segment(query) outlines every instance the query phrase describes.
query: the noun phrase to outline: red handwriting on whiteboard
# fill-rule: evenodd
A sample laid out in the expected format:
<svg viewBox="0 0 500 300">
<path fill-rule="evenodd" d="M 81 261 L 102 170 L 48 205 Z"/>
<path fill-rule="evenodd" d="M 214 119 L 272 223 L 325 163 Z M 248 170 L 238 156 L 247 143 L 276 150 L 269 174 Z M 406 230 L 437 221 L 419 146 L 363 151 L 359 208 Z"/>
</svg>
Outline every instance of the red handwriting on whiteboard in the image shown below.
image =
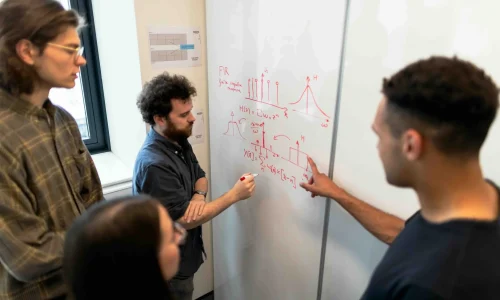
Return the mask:
<svg viewBox="0 0 500 300">
<path fill-rule="evenodd" d="M 229 88 L 227 89 L 234 92 L 238 92 L 241 93 L 241 89 L 242 85 L 238 82 L 230 82 L 230 85 L 226 88 Z"/>
<path fill-rule="evenodd" d="M 259 166 L 262 173 L 268 173 L 268 174 L 278 178 L 283 182 L 289 183 L 292 188 L 297 189 L 297 179 L 295 175 L 289 174 L 287 170 L 283 168 L 277 166 L 271 163 L 268 163 L 268 159 L 263 155 L 257 155 L 251 150 L 244 149 L 244 158 L 252 162 L 258 162 Z M 311 175 L 306 172 L 304 172 L 302 176 L 302 181 L 309 181 Z"/>
<path fill-rule="evenodd" d="M 224 88 L 232 92 L 241 93 L 242 93 L 242 85 L 239 81 L 233 80 L 227 77 L 230 76 L 229 72 L 228 67 L 224 66 L 219 66 L 218 72 L 219 74 L 219 86 L 220 88 Z"/>
<path fill-rule="evenodd" d="M 310 175 L 308 173 L 304 173 L 303 176 L 304 179 L 307 183 L 310 179 Z"/>
<path fill-rule="evenodd" d="M 316 99 L 315 93 L 313 88 L 311 85 L 311 77 L 307 76 L 305 80 L 306 81 L 305 86 L 299 98 L 294 102 L 289 102 L 290 105 L 294 106 L 293 111 L 307 116 L 314 117 L 319 119 L 326 118 L 326 122 L 321 124 L 322 127 L 328 127 L 328 123 L 330 118 L 320 107 Z M 318 81 L 318 76 L 314 75 L 312 79 L 314 81 Z"/>
<path fill-rule="evenodd" d="M 219 78 L 219 87 L 222 87 L 224 84 L 224 86 L 228 84 L 228 82 L 226 80 Z"/>
<path fill-rule="evenodd" d="M 307 160 L 308 154 L 300 150 L 300 145 L 299 141 L 295 141 L 295 146 L 291 146 L 289 147 L 288 158 L 284 157 L 286 156 L 281 156 L 282 158 L 283 159 L 296 166 L 301 168 L 306 171 L 310 172 L 310 167 L 308 162 Z M 304 139 L 305 141 L 305 136 Z"/>
<path fill-rule="evenodd" d="M 249 150 L 244 150 L 244 157 L 250 159 L 252 161 L 253 161 L 257 160 L 256 156 L 254 152 Z"/>
<path fill-rule="evenodd" d="M 253 116 L 255 116 L 263 119 L 272 120 L 276 120 L 280 118 L 280 115 L 277 113 L 270 113 L 266 112 L 261 109 L 254 109 L 244 105 L 240 105 L 240 112 Z"/>
<path fill-rule="evenodd" d="M 265 126 L 264 122 L 260 123 L 252 122 L 250 127 L 253 133 L 256 134 L 258 138 L 254 140 L 255 141 L 251 143 L 254 147 L 254 151 L 259 151 L 259 155 L 265 155 L 265 158 L 268 158 L 270 154 L 274 157 L 279 157 L 279 155 L 273 151 L 273 146 L 266 142 L 266 135 Z"/>
<path fill-rule="evenodd" d="M 219 76 L 222 76 L 229 75 L 228 70 L 229 69 L 225 66 L 219 66 Z"/>
<path fill-rule="evenodd" d="M 284 168 L 276 165 L 272 163 L 272 159 L 276 156 L 270 156 L 262 152 L 255 149 L 252 150 L 248 149 L 244 149 L 244 158 L 247 160 L 258 163 L 260 169 L 262 173 L 267 173 L 274 176 L 278 178 L 283 182 L 290 184 L 295 190 L 297 187 L 297 177 L 290 173 Z M 302 181 L 309 181 L 310 176 L 310 172 L 306 171 L 299 180 Z M 264 147 L 259 148 L 262 150 Z M 256 125 L 261 125 L 260 123 Z"/>
<path fill-rule="evenodd" d="M 223 87 L 230 91 L 234 92 L 241 93 L 241 91 L 242 85 L 238 82 L 228 81 L 224 79 L 219 78 L 219 87 Z"/>
<path fill-rule="evenodd" d="M 291 176 L 287 174 L 285 170 L 283 168 L 279 168 L 272 164 L 266 164 L 260 169 L 263 171 L 267 170 L 272 174 L 280 177 L 281 181 L 290 183 L 295 190 L 297 187 L 297 182 L 295 176 Z"/>
<path fill-rule="evenodd" d="M 279 99 L 279 81 L 272 81 L 271 79 L 267 79 L 268 71 L 266 68 L 260 76 L 248 78 L 247 81 L 247 87 L 246 85 L 247 93 L 245 99 L 251 101 L 276 108 L 281 109 L 285 118 L 288 118 L 288 108 L 280 106 Z"/>
</svg>

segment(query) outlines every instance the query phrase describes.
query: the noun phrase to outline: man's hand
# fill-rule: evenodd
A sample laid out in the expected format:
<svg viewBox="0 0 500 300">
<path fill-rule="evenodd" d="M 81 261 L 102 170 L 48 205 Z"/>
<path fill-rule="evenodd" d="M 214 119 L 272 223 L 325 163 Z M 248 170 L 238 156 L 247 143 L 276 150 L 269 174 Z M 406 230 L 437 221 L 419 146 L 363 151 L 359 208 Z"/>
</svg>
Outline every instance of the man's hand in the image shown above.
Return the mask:
<svg viewBox="0 0 500 300">
<path fill-rule="evenodd" d="M 196 221 L 197 217 L 201 215 L 203 212 L 204 207 L 206 203 L 205 201 L 205 197 L 203 195 L 195 194 L 192 198 L 184 216 L 184 220 L 186 223 L 190 223 L 192 221 Z"/>
<path fill-rule="evenodd" d="M 254 193 L 255 188 L 255 184 L 254 177 L 250 174 L 252 173 L 246 173 L 242 175 L 242 177 L 246 177 L 243 181 L 239 180 L 238 180 L 231 190 L 234 194 L 235 195 L 237 200 L 239 201 L 247 199 L 251 197 Z"/>
<path fill-rule="evenodd" d="M 314 161 L 308 156 L 308 162 L 311 167 L 313 175 L 312 176 L 308 183 L 302 183 L 299 185 L 307 191 L 311 192 L 311 197 L 321 196 L 328 197 L 334 199 L 348 195 L 344 190 L 334 183 L 328 176 L 323 173 L 320 173 Z"/>
</svg>

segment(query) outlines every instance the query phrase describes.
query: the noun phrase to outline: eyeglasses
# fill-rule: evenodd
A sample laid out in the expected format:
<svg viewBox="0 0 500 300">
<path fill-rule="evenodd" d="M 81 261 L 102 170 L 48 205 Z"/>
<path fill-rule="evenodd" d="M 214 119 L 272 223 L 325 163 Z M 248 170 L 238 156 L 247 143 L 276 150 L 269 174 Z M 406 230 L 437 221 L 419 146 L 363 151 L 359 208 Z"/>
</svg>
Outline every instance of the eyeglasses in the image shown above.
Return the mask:
<svg viewBox="0 0 500 300">
<path fill-rule="evenodd" d="M 174 226 L 174 232 L 179 234 L 180 236 L 178 243 L 179 244 L 184 244 L 185 241 L 187 236 L 187 230 L 180 224 L 176 222 L 173 222 Z"/>
<path fill-rule="evenodd" d="M 75 55 L 75 63 L 77 63 L 78 59 L 83 56 L 84 47 L 83 46 L 75 48 L 69 47 L 62 45 L 57 44 L 48 42 L 47 44 L 53 46 L 57 48 L 66 50 L 69 54 L 74 55 Z"/>
</svg>

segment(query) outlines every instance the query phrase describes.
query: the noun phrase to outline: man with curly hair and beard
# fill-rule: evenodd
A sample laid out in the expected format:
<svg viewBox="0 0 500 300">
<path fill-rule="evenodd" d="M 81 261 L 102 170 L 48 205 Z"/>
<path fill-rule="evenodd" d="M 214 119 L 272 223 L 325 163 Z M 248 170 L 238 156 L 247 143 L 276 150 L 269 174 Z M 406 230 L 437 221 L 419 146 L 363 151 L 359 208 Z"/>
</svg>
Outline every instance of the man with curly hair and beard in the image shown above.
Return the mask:
<svg viewBox="0 0 500 300">
<path fill-rule="evenodd" d="M 378 150 L 388 183 L 394 186 L 413 189 L 417 194 L 421 209 L 405 222 L 397 217 L 386 213 L 351 195 L 338 186 L 324 174 L 320 173 L 312 161 L 313 176 L 309 183 L 303 183 L 301 187 L 311 192 L 312 196 L 321 195 L 335 200 L 360 222 L 370 232 L 390 246 L 374 273 L 362 299 L 455 299 L 500 299 L 500 260 L 498 256 L 500 249 L 499 190 L 493 182 L 484 178 L 480 163 L 479 154 L 498 109 L 498 88 L 491 78 L 481 69 L 471 63 L 457 58 L 431 57 L 410 64 L 383 82 L 382 97 L 372 127 L 378 138 Z"/>
<path fill-rule="evenodd" d="M 156 198 L 166 207 L 171 218 L 175 220 L 188 229 L 188 235 L 185 244 L 181 246 L 181 261 L 179 271 L 176 276 L 168 283 L 173 294 L 179 300 L 191 299 L 194 290 L 193 281 L 193 276 L 203 262 L 202 254 L 204 254 L 201 225 L 209 221 L 233 204 L 252 196 L 255 188 L 255 184 L 253 176 L 249 174 L 242 174 L 242 180 L 237 179 L 232 189 L 212 202 L 205 203 L 208 186 L 208 181 L 188 141 L 188 137 L 192 134 L 193 125 L 196 119 L 192 113 L 192 97 L 196 95 L 196 88 L 183 76 L 164 73 L 157 76 L 147 83 L 138 98 L 137 105 L 142 115 L 144 121 L 151 125 L 151 129 L 137 157 L 133 173 L 133 194 L 147 194 Z"/>
</svg>

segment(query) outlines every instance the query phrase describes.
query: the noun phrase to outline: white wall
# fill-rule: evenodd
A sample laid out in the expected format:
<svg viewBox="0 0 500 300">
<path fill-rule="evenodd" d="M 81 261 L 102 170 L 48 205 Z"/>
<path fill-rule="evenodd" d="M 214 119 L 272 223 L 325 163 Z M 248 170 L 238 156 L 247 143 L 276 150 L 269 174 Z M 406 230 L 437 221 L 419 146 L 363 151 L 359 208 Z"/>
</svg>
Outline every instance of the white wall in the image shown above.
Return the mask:
<svg viewBox="0 0 500 300">
<path fill-rule="evenodd" d="M 147 133 L 147 129 L 136 106 L 136 99 L 142 88 L 143 83 L 165 70 L 154 70 L 149 66 L 148 37 L 148 25 L 198 26 L 205 37 L 205 0 L 187 0 L 183 1 L 163 0 L 121 0 L 92 0 L 105 98 L 112 152 L 93 156 L 105 190 L 105 197 L 109 199 L 130 194 L 131 180 L 134 161 Z M 195 276 L 195 299 L 213 290 L 213 280 L 211 223 L 203 224 L 203 233 L 208 259 Z M 203 109 L 207 121 L 207 102 L 205 41 L 203 41 L 202 66 L 194 68 L 170 69 L 166 71 L 187 76 L 197 88 L 198 95 L 194 100 L 195 107 Z M 202 144 L 192 146 L 203 169 L 209 176 L 208 139 Z"/>
<path fill-rule="evenodd" d="M 117 0 L 97 1 L 92 2 L 93 8 L 102 78 L 111 145 L 111 152 L 93 155 L 104 189 L 105 194 L 122 190 L 130 190 L 133 166 L 136 155 L 140 148 L 146 135 L 145 127 L 140 114 L 135 105 L 135 100 L 142 88 L 137 38 L 135 23 L 135 12 L 132 0 Z"/>
</svg>

